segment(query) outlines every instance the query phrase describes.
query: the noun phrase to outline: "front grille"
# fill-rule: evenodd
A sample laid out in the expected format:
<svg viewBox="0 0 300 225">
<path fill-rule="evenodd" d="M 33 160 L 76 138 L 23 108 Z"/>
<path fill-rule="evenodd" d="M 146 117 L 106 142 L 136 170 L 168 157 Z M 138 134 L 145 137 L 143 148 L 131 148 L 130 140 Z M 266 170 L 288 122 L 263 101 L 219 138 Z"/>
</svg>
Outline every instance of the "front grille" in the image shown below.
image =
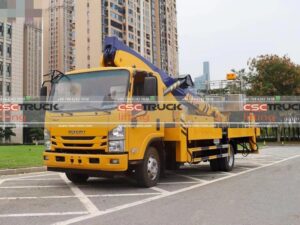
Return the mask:
<svg viewBox="0 0 300 225">
<path fill-rule="evenodd" d="M 52 136 L 52 145 L 53 143 L 55 149 L 76 149 L 81 148 L 81 150 L 105 150 L 107 146 L 107 136 L 57 136 Z"/>
<path fill-rule="evenodd" d="M 91 147 L 94 145 L 92 144 L 72 144 L 68 143 L 67 145 L 67 143 L 63 143 L 64 146 L 67 147 Z"/>
<path fill-rule="evenodd" d="M 64 140 L 91 140 L 95 139 L 95 136 L 62 136 L 61 138 Z"/>
</svg>

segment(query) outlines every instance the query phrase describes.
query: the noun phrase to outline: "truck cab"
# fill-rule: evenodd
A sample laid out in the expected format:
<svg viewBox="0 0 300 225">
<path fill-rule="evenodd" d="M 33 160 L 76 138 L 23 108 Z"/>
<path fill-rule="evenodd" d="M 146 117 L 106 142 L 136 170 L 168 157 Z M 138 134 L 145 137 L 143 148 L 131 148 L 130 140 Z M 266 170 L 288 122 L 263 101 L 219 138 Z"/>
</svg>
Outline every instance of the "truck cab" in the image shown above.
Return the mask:
<svg viewBox="0 0 300 225">
<path fill-rule="evenodd" d="M 48 170 L 66 172 L 69 179 L 75 182 L 83 182 L 90 176 L 98 176 L 108 174 L 115 174 L 139 167 L 149 147 L 155 156 L 149 155 L 152 161 L 147 170 L 152 170 L 152 179 L 148 180 L 148 186 L 159 177 L 161 163 L 158 162 L 161 153 L 156 148 L 162 147 L 162 141 L 164 134 L 163 118 L 173 118 L 174 111 L 156 110 L 163 98 L 163 91 L 165 87 L 158 74 L 151 71 L 141 70 L 134 68 L 116 68 L 111 67 L 76 71 L 60 76 L 53 81 L 48 101 L 56 106 L 56 110 L 46 112 L 45 119 L 45 133 L 46 150 L 44 154 L 44 159 Z M 146 178 L 140 178 L 144 184 Z M 145 111 L 145 104 L 145 100 L 148 107 Z"/>
</svg>

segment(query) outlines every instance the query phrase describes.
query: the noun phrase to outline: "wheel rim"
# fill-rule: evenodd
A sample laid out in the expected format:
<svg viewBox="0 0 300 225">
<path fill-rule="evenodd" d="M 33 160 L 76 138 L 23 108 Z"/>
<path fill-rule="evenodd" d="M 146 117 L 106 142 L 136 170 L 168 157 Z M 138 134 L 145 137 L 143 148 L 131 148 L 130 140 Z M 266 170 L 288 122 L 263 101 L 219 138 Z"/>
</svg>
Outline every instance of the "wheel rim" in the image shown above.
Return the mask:
<svg viewBox="0 0 300 225">
<path fill-rule="evenodd" d="M 155 180 L 157 178 L 158 172 L 158 161 L 152 156 L 150 156 L 148 161 L 147 168 L 148 176 L 151 180 Z"/>
<path fill-rule="evenodd" d="M 231 168 L 233 166 L 234 160 L 234 154 L 232 150 L 232 147 L 228 147 L 231 149 L 229 149 L 229 153 L 227 154 L 229 154 L 228 159 L 228 164 Z"/>
</svg>

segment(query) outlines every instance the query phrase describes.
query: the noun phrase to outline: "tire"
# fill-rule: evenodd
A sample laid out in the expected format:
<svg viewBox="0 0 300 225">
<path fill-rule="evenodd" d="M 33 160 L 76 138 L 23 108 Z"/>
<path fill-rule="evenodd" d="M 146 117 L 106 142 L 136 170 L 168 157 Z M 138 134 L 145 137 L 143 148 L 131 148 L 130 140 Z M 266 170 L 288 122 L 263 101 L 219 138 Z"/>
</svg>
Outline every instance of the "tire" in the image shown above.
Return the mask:
<svg viewBox="0 0 300 225">
<path fill-rule="evenodd" d="M 219 159 L 219 162 L 220 170 L 223 171 L 227 172 L 232 171 L 232 170 L 234 167 L 235 158 L 235 154 L 233 146 L 230 143 L 229 148 L 229 156 L 224 158 Z"/>
<path fill-rule="evenodd" d="M 210 160 L 210 167 L 212 171 L 219 171 L 220 170 L 219 161 L 218 159 L 213 159 L 215 160 Z"/>
<path fill-rule="evenodd" d="M 136 172 L 136 179 L 139 186 L 145 187 L 149 188 L 157 185 L 160 175 L 161 167 L 161 163 L 160 158 L 158 152 L 156 148 L 149 146 L 151 147 L 148 147 L 145 154 L 144 159 L 140 165 L 138 165 Z"/>
<path fill-rule="evenodd" d="M 222 171 L 227 172 L 232 171 L 233 167 L 234 169 L 235 156 L 235 152 L 233 147 L 230 143 L 229 148 L 229 156 L 227 157 L 218 159 L 210 160 L 210 167 L 212 171 Z"/>
<path fill-rule="evenodd" d="M 69 180 L 73 183 L 75 184 L 79 184 L 86 183 L 89 177 L 89 176 L 85 174 L 81 174 L 69 172 L 66 172 L 66 175 Z"/>
</svg>

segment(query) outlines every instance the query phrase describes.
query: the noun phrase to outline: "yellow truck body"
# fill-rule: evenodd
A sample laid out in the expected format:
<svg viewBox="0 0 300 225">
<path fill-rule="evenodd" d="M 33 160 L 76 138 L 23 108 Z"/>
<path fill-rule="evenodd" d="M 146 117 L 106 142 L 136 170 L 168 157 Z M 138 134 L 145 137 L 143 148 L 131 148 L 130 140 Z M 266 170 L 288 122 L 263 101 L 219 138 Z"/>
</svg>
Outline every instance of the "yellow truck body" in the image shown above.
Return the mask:
<svg viewBox="0 0 300 225">
<path fill-rule="evenodd" d="M 119 108 L 115 108 L 108 111 L 95 110 L 64 112 L 47 111 L 45 117 L 45 139 L 47 148 L 44 154 L 44 161 L 48 170 L 66 172 L 68 178 L 74 182 L 84 182 L 91 176 L 102 176 L 107 174 L 111 175 L 121 173 L 133 174 L 141 185 L 148 187 L 156 185 L 161 174 L 165 168 L 172 169 L 183 163 L 198 163 L 204 161 L 210 161 L 213 170 L 230 171 L 233 167 L 231 160 L 238 151 L 237 144 L 246 142 L 250 143 L 250 151 L 257 152 L 256 137 L 260 135 L 260 130 L 252 125 L 241 128 L 230 128 L 225 123 L 218 125 L 221 120 L 227 120 L 214 108 L 209 106 L 204 101 L 196 106 L 201 109 L 203 113 L 191 113 L 187 106 L 180 110 L 154 110 L 144 111 L 134 114 L 133 111 L 127 110 L 120 112 Z M 166 94 L 167 87 L 162 80 L 160 74 L 154 71 L 145 63 L 128 52 L 119 50 L 115 55 L 113 67 L 105 65 L 103 57 L 99 68 L 74 71 L 65 74 L 70 80 L 79 75 L 99 74 L 107 72 L 114 74 L 121 72 L 128 74 L 128 86 L 126 90 L 124 106 L 134 105 L 134 99 L 139 82 L 145 82 L 147 76 L 156 80 L 157 90 L 155 101 L 158 106 L 166 102 L 170 105 L 177 105 L 181 103 L 171 92 Z M 111 137 L 113 133 L 118 134 L 121 138 Z M 254 121 L 249 121 L 250 125 Z"/>
</svg>

